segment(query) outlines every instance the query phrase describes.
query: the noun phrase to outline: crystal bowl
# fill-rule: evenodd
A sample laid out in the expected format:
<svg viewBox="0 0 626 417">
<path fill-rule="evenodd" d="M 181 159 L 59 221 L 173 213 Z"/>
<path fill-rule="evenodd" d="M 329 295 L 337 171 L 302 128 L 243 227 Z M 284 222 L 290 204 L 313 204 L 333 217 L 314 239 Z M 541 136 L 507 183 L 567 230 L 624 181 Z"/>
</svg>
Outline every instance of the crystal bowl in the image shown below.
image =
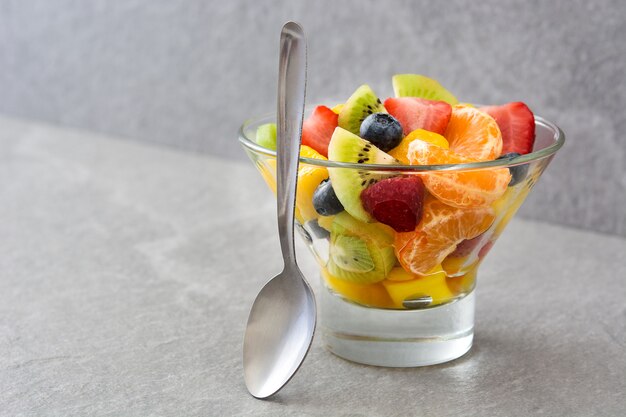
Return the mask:
<svg viewBox="0 0 626 417">
<path fill-rule="evenodd" d="M 466 353 L 472 346 L 474 330 L 475 289 L 479 266 L 564 142 L 564 135 L 557 125 L 535 115 L 536 137 L 533 152 L 515 158 L 463 164 L 423 165 L 391 165 L 353 164 L 301 157 L 296 200 L 296 227 L 319 264 L 323 290 L 317 296 L 320 307 L 319 325 L 326 347 L 336 355 L 355 362 L 381 366 L 403 367 L 428 365 L 450 361 Z M 320 216 L 312 204 L 313 193 L 319 184 L 328 177 L 342 172 L 359 175 L 363 178 L 420 177 L 426 186 L 422 219 L 415 231 L 399 232 L 372 219 L 366 222 L 356 219 L 345 211 L 333 216 Z M 239 141 L 269 187 L 276 192 L 276 153 L 255 143 L 255 133 L 258 126 L 275 121 L 272 115 L 245 121 L 239 132 Z M 498 191 L 486 196 L 477 204 L 467 205 L 454 194 L 452 200 L 437 184 L 456 184 L 506 176 L 512 178 Z M 345 258 L 368 251 L 364 261 L 355 262 L 345 267 L 350 260 Z"/>
</svg>

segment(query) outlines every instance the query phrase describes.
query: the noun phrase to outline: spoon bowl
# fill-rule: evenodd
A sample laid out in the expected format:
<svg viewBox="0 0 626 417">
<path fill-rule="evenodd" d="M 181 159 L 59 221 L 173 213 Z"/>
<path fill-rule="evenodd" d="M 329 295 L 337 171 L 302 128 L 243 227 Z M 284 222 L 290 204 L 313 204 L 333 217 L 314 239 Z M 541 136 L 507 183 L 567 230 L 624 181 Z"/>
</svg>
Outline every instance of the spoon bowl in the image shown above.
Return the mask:
<svg viewBox="0 0 626 417">
<path fill-rule="evenodd" d="M 299 270 L 286 269 L 266 284 L 260 292 L 252 308 L 247 327 L 243 351 L 244 359 L 244 379 L 250 393 L 257 398 L 265 398 L 273 394 L 288 382 L 298 369 L 309 349 L 315 328 L 316 318 L 315 300 L 311 289 L 302 276 Z"/>
</svg>

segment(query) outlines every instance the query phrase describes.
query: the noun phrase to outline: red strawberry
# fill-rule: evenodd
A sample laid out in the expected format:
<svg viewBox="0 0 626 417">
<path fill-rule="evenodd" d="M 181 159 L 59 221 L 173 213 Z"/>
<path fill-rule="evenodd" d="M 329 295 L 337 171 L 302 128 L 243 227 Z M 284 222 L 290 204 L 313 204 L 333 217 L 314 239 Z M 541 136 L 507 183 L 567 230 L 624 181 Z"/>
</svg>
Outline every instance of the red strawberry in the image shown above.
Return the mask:
<svg viewBox="0 0 626 417">
<path fill-rule="evenodd" d="M 317 106 L 314 110 L 310 117 L 303 122 L 302 133 L 302 144 L 311 147 L 324 156 L 328 157 L 328 145 L 335 129 L 338 125 L 338 115 L 329 108 L 325 106 Z"/>
<path fill-rule="evenodd" d="M 364 209 L 380 222 L 388 225 L 399 232 L 403 232 L 414 231 L 421 220 L 423 212 L 424 190 L 424 186 L 422 180 L 416 176 L 409 177 L 400 177 L 384 179 L 376 183 L 364 190 L 361 194 L 361 199 Z"/>
<path fill-rule="evenodd" d="M 404 97 L 400 98 L 390 98 L 385 101 L 384 105 L 388 112 L 399 121 L 402 126 L 405 135 L 417 129 L 423 129 L 440 134 L 444 133 L 450 119 L 452 111 L 451 107 L 447 102 L 430 100 L 414 97 Z"/>
<path fill-rule="evenodd" d="M 535 139 L 535 123 L 533 114 L 529 108 L 522 102 L 513 102 L 499 106 L 487 106 L 480 109 L 493 117 L 496 121 L 501 131 L 503 143 L 502 155 L 513 152 L 521 154 L 526 154 L 532 152 Z"/>
</svg>

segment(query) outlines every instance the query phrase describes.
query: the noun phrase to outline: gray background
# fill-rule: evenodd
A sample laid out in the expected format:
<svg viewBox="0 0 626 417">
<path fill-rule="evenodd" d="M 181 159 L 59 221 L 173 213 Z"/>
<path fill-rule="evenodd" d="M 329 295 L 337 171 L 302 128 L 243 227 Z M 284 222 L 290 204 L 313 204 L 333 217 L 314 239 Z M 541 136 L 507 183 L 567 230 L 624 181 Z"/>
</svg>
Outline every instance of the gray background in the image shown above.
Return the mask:
<svg viewBox="0 0 626 417">
<path fill-rule="evenodd" d="M 303 23 L 309 38 L 308 103 L 347 97 L 360 83 L 367 82 L 382 96 L 391 94 L 390 77 L 395 72 L 420 72 L 437 78 L 463 101 L 498 103 L 515 100 L 526 101 L 534 111 L 559 123 L 568 135 L 568 142 L 522 210 L 524 216 L 626 236 L 626 141 L 622 132 L 626 131 L 626 4 L 623 0 L 583 1 L 456 1 L 438 2 L 408 1 L 204 1 L 130 0 L 113 2 L 102 0 L 5 0 L 0 3 L 0 113 L 113 134 L 133 139 L 236 158 L 245 158 L 235 139 L 236 129 L 244 118 L 274 110 L 278 31 L 284 20 L 295 19 Z"/>
</svg>

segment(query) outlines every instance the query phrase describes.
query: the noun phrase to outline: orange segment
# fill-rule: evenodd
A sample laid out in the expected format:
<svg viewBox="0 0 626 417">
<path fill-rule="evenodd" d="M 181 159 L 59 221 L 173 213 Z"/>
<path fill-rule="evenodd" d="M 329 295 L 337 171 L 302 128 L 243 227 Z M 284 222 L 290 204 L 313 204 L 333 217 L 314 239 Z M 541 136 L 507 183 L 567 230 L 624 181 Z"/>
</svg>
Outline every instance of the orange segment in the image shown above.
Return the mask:
<svg viewBox="0 0 626 417">
<path fill-rule="evenodd" d="M 462 209 L 449 206 L 436 199 L 428 198 L 424 206 L 424 214 L 422 220 L 414 232 L 400 233 L 396 235 L 394 246 L 398 260 L 405 269 L 415 274 L 424 274 L 442 262 L 447 255 L 454 251 L 458 243 L 466 239 L 470 239 L 479 235 L 489 228 L 495 217 L 494 210 L 490 207 L 479 207 Z"/>
<path fill-rule="evenodd" d="M 476 207 L 489 206 L 505 192 L 512 176 L 507 168 L 489 168 L 480 170 L 462 171 L 451 171 L 431 172 L 420 174 L 428 191 L 443 202 L 456 207 Z M 413 141 L 409 147 L 408 158 L 411 164 L 418 165 L 455 164 L 477 162 L 473 159 L 468 158 L 446 149 L 421 141 Z"/>
<path fill-rule="evenodd" d="M 473 107 L 465 105 L 455 105 L 452 110 L 452 114 L 444 135 L 448 142 L 451 150 L 460 155 L 480 161 L 491 160 L 495 159 L 500 156 L 502 149 L 502 138 L 500 130 L 495 120 L 489 115 Z"/>
<path fill-rule="evenodd" d="M 422 129 L 418 129 L 413 131 L 403 138 L 399 145 L 392 149 L 389 154 L 400 161 L 404 164 L 409 164 L 410 162 L 407 157 L 409 146 L 414 140 L 421 140 L 443 148 L 448 149 L 449 147 L 447 140 L 442 135 Z"/>
</svg>

